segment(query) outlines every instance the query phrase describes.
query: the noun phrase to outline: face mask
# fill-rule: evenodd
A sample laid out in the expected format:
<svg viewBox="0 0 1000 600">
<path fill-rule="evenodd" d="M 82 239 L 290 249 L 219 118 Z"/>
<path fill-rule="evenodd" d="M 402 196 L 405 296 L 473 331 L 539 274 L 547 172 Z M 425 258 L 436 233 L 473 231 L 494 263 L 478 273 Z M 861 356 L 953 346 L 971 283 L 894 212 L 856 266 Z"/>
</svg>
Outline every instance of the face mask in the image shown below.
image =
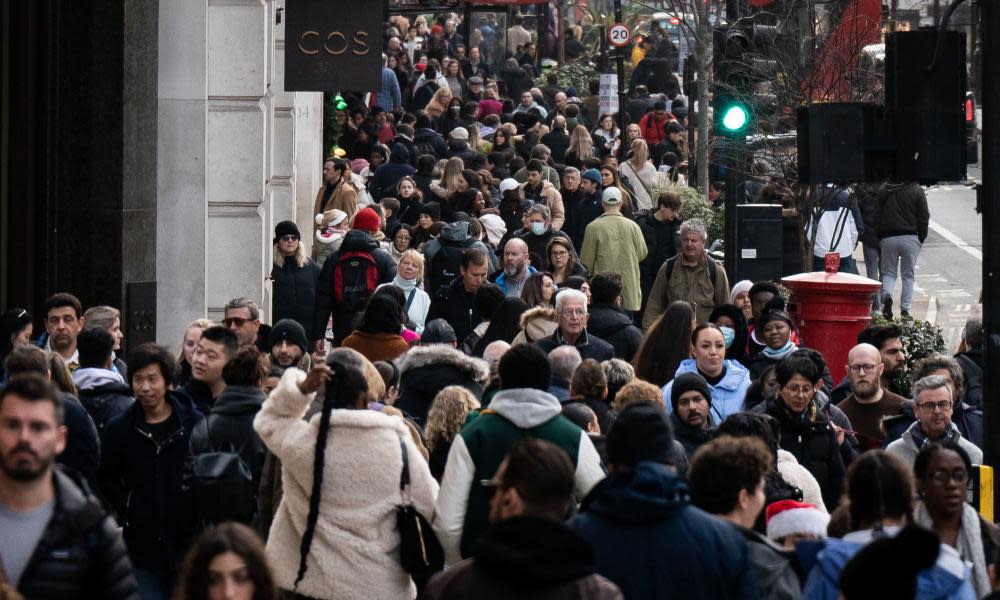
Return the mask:
<svg viewBox="0 0 1000 600">
<path fill-rule="evenodd" d="M 545 222 L 538 223 L 540 222 L 531 222 L 531 228 L 533 235 L 542 235 L 545 231 Z"/>
<path fill-rule="evenodd" d="M 719 326 L 722 332 L 724 337 L 725 346 L 728 350 L 732 345 L 735 338 L 735 330 L 732 328 L 724 326 Z"/>
</svg>

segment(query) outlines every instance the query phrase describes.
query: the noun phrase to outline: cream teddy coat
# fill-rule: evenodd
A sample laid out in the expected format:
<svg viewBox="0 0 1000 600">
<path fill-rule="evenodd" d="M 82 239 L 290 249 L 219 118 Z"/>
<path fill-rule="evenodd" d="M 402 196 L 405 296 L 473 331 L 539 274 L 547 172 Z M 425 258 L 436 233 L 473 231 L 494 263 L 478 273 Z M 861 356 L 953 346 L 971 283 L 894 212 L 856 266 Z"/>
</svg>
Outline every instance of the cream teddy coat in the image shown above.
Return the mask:
<svg viewBox="0 0 1000 600">
<path fill-rule="evenodd" d="M 401 441 L 406 445 L 410 468 L 412 504 L 430 521 L 439 488 L 401 418 L 369 410 L 336 410 L 332 411 L 326 454 L 320 508 L 305 575 L 296 592 L 313 598 L 335 600 L 416 598 L 416 589 L 410 577 L 400 566 L 396 508 L 402 502 L 399 486 L 402 463 Z M 264 403 L 253 424 L 266 445 L 282 462 L 283 496 L 272 525 L 266 548 L 278 586 L 292 591 L 299 564 L 301 539 L 304 533 L 313 481 L 313 460 L 320 413 L 307 422 L 302 419 L 315 394 L 303 395 L 297 386 L 305 377 L 305 372 L 291 367 Z"/>
</svg>

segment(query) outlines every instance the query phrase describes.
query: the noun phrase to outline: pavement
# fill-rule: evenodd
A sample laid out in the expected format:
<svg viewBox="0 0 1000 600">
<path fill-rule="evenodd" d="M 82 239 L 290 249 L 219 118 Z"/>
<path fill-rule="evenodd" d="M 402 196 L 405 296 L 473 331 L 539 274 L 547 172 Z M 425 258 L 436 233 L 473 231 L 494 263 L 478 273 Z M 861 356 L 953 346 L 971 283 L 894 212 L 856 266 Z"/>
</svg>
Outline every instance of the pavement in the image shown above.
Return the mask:
<svg viewBox="0 0 1000 600">
<path fill-rule="evenodd" d="M 928 321 L 941 327 L 948 351 L 953 353 L 957 350 L 966 319 L 979 310 L 978 303 L 982 282 L 982 218 L 975 211 L 975 191 L 962 183 L 934 185 L 926 190 L 931 219 L 928 236 L 917 262 L 913 298 L 910 312 L 914 319 Z M 864 259 L 860 245 L 855 255 L 860 273 L 865 273 Z M 894 313 L 898 315 L 900 286 L 898 281 L 894 291 Z M 970 179 L 978 179 L 978 170 L 969 167 Z"/>
</svg>

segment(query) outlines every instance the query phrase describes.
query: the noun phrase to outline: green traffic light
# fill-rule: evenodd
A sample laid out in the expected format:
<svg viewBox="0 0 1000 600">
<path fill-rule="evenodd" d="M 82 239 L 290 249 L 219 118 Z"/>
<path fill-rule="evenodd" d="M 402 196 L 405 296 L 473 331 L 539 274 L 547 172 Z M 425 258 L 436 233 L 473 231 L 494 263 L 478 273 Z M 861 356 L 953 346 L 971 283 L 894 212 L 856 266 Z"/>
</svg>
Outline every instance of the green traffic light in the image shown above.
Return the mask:
<svg viewBox="0 0 1000 600">
<path fill-rule="evenodd" d="M 743 106 L 738 104 L 727 107 L 722 118 L 722 125 L 727 131 L 734 132 L 740 131 L 746 127 L 749 121 L 749 115 L 747 109 Z"/>
</svg>

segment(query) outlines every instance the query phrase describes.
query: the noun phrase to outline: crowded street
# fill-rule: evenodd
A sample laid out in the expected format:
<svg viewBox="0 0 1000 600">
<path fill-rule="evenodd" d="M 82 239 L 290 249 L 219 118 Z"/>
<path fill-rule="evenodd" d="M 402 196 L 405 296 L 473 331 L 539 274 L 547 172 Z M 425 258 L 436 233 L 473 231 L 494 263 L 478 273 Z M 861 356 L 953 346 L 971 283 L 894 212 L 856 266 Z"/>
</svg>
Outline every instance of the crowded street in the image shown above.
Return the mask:
<svg viewBox="0 0 1000 600">
<path fill-rule="evenodd" d="M 455 600 L 1000 599 L 1000 536 L 994 505 L 1000 430 L 995 398 L 1000 334 L 993 310 L 1000 282 L 989 269 L 1000 224 L 1000 125 L 989 120 L 1000 63 L 1000 16 L 976 4 L 881 6 L 866 0 L 812 3 L 597 0 L 280 0 L 39 6 L 5 1 L 0 196 L 0 599 L 229 600 Z"/>
</svg>

